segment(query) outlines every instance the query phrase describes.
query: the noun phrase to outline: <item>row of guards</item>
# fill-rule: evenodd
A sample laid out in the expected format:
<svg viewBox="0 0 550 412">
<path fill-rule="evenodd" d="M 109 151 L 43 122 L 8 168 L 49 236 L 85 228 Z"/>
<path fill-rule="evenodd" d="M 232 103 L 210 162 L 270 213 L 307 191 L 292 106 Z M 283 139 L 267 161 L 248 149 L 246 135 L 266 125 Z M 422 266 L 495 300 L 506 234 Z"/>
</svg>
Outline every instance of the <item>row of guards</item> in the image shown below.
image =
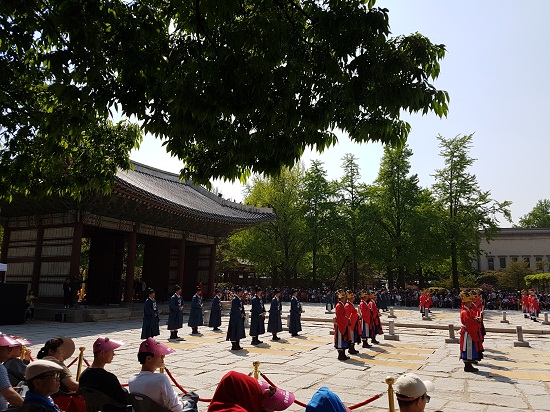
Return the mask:
<svg viewBox="0 0 550 412">
<path fill-rule="evenodd" d="M 97 412 L 103 410 L 95 405 L 87 405 L 86 401 L 89 399 L 86 394 L 79 392 L 60 394 L 54 397 L 54 401 L 63 412 Z M 66 367 L 71 368 L 75 363 L 77 364 L 76 379 L 79 380 L 84 365 L 91 366 L 84 356 L 85 347 L 79 347 L 79 355 L 72 360 Z M 388 396 L 389 412 L 395 412 L 394 392 L 393 387 L 395 379 L 389 375 L 384 381 L 388 386 L 387 392 Z M 258 380 L 261 377 L 270 385 L 277 388 L 277 385 L 270 380 L 265 374 L 260 371 L 260 361 L 253 361 L 253 371 L 249 374 Z M 352 411 L 366 405 L 382 397 L 385 394 L 381 393 L 375 395 L 370 398 L 356 404 L 347 407 Z M 159 373 L 166 373 L 170 378 L 176 387 L 184 394 L 189 393 L 176 380 L 167 367 L 162 367 Z M 198 398 L 200 402 L 210 403 L 212 399 L 204 398 Z M 305 403 L 295 399 L 293 402 L 305 408 Z M 22 353 L 26 352 L 23 349 Z M 124 384 L 121 386 L 128 386 Z"/>
</svg>

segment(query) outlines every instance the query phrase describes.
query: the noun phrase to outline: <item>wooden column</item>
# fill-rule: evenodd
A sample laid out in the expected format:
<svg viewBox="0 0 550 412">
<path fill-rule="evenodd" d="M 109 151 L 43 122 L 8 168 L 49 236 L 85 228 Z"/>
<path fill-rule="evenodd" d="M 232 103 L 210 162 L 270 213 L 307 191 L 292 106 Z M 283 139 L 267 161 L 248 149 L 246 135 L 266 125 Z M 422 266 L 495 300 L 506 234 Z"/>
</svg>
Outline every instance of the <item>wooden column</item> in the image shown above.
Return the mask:
<svg viewBox="0 0 550 412">
<path fill-rule="evenodd" d="M 212 299 L 214 295 L 215 276 L 216 266 L 216 244 L 215 244 L 211 246 L 210 257 L 210 261 L 208 281 L 208 299 Z"/>
<path fill-rule="evenodd" d="M 133 287 L 134 283 L 135 269 L 136 253 L 137 241 L 137 227 L 138 226 L 134 225 L 134 229 L 132 233 L 128 236 L 128 252 L 126 268 L 126 276 L 125 285 L 124 302 L 131 302 L 133 298 L 134 289 Z"/>
<path fill-rule="evenodd" d="M 185 258 L 186 248 L 186 244 L 185 235 L 183 240 L 182 238 L 179 243 L 178 263 L 177 270 L 177 281 L 179 286 L 183 287 L 184 276 Z"/>
<path fill-rule="evenodd" d="M 70 274 L 71 279 L 75 279 L 79 277 L 80 273 L 80 263 L 82 243 L 83 224 L 80 222 L 76 222 L 74 225 L 73 230 L 72 249 L 71 253 L 70 270 L 69 274 Z"/>
<path fill-rule="evenodd" d="M 32 275 L 31 288 L 34 292 L 36 296 L 39 296 L 39 285 L 41 269 L 42 257 L 42 250 L 44 231 L 44 227 L 40 221 L 37 230 L 36 244 L 34 260 L 33 265 L 33 271 Z"/>
</svg>

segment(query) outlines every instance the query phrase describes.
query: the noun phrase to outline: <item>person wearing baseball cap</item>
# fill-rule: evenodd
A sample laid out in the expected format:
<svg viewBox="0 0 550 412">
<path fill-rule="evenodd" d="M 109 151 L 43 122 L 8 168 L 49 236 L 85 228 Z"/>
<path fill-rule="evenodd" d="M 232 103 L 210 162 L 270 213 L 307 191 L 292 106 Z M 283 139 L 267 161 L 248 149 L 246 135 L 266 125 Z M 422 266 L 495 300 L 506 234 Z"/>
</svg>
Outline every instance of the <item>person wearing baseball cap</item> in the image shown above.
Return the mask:
<svg viewBox="0 0 550 412">
<path fill-rule="evenodd" d="M 115 350 L 124 345 L 126 342 L 111 339 L 107 337 L 101 337 L 96 339 L 93 345 L 93 349 L 94 359 L 92 365 L 83 371 L 80 377 L 79 382 L 80 386 L 95 389 L 107 395 L 121 404 L 127 404 L 127 392 L 122 388 L 117 376 L 105 369 L 106 364 L 110 364 L 115 356 Z"/>
<path fill-rule="evenodd" d="M 18 336 L 10 336 L 11 338 L 16 340 L 20 345 L 12 347 L 8 350 L 9 359 L 4 362 L 9 378 L 10 382 L 13 387 L 19 386 L 20 382 L 24 380 L 25 371 L 27 366 L 30 362 L 31 351 L 27 347 L 32 343 L 22 337 Z"/>
<path fill-rule="evenodd" d="M 8 407 L 8 403 L 15 407 L 20 407 L 23 403 L 23 399 L 13 388 L 10 382 L 7 371 L 3 363 L 3 362 L 9 359 L 9 354 L 12 348 L 22 345 L 18 341 L 13 338 L 0 333 L 0 411 L 6 410 Z"/>
<path fill-rule="evenodd" d="M 31 362 L 26 369 L 25 374 L 25 380 L 29 389 L 25 395 L 24 405 L 38 407 L 47 412 L 59 412 L 60 408 L 55 404 L 51 396 L 59 391 L 60 387 L 60 375 L 63 370 L 63 367 L 51 361 L 42 359 Z"/>
<path fill-rule="evenodd" d="M 49 339 L 40 350 L 37 355 L 37 359 L 43 359 L 51 361 L 57 364 L 63 368 L 60 375 L 61 385 L 61 390 L 65 392 L 76 391 L 79 389 L 79 383 L 74 379 L 70 370 L 64 365 L 64 361 L 70 358 L 73 354 L 75 350 L 75 343 L 71 338 L 65 337 Z"/>
<path fill-rule="evenodd" d="M 423 412 L 426 405 L 430 400 L 428 393 L 433 391 L 435 387 L 431 381 L 422 381 L 415 373 L 405 373 L 396 380 L 393 386 L 399 404 L 400 412 Z"/>
<path fill-rule="evenodd" d="M 306 412 L 350 412 L 349 408 L 345 406 L 339 397 L 327 387 L 321 387 L 313 396 L 309 403 L 306 406 Z"/>
<path fill-rule="evenodd" d="M 155 373 L 157 369 L 161 368 L 164 364 L 164 356 L 175 352 L 175 350 L 157 341 L 152 338 L 148 338 L 140 344 L 138 355 L 138 360 L 142 367 L 140 372 L 131 376 L 128 383 L 129 392 L 147 396 L 160 405 L 174 412 L 183 412 L 185 404 L 179 400 L 177 395 L 172 386 L 170 380 L 166 374 L 159 373 Z"/>
</svg>

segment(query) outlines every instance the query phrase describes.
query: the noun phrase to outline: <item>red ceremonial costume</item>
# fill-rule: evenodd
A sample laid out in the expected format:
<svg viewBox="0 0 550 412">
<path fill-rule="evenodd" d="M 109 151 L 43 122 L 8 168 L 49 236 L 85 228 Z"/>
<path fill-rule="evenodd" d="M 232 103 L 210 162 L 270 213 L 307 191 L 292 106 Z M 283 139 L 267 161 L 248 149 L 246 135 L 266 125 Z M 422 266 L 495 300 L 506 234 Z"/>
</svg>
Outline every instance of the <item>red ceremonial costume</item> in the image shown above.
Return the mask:
<svg viewBox="0 0 550 412">
<path fill-rule="evenodd" d="M 368 306 L 368 298 L 364 298 L 360 303 L 360 308 L 361 318 L 360 323 L 361 337 L 364 339 L 372 337 L 371 332 L 372 314 L 370 309 Z"/>
<path fill-rule="evenodd" d="M 460 334 L 460 357 L 465 363 L 465 371 L 474 372 L 478 370 L 472 367 L 472 362 L 481 360 L 482 356 L 483 347 L 480 322 L 477 316 L 477 310 L 473 304 L 473 300 L 475 299 L 475 295 L 469 294 L 469 292 L 464 292 L 462 296 L 463 305 L 460 312 L 461 327 Z"/>
<path fill-rule="evenodd" d="M 335 312 L 336 316 L 334 320 L 335 325 L 334 330 L 334 344 L 336 349 L 348 349 L 348 332 L 349 320 L 346 315 L 345 306 L 341 301 L 337 301 L 335 308 Z"/>
<path fill-rule="evenodd" d="M 382 334 L 382 327 L 380 319 L 379 310 L 377 306 L 375 301 L 376 295 L 372 294 L 368 306 L 371 312 L 371 335 L 374 343 L 377 334 Z"/>
</svg>

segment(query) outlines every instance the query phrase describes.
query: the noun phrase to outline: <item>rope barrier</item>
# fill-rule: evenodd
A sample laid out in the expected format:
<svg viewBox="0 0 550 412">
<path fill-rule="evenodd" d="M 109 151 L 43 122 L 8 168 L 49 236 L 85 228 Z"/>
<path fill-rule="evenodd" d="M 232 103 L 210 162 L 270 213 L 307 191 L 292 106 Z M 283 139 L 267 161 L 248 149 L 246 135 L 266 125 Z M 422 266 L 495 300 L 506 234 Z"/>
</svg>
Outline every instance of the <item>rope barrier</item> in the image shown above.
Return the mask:
<svg viewBox="0 0 550 412">
<path fill-rule="evenodd" d="M 381 398 L 383 395 L 383 393 L 379 393 L 381 394 L 377 394 L 370 398 L 366 400 L 361 402 L 354 405 L 349 406 L 349 409 L 352 410 L 356 409 L 374 401 L 375 400 Z"/>
<path fill-rule="evenodd" d="M 379 393 L 381 394 L 377 394 L 372 397 L 354 405 L 348 407 L 352 410 L 356 409 L 374 401 L 378 399 L 383 396 L 383 393 Z M 260 375 L 270 386 L 277 387 L 266 375 L 260 372 Z M 296 399 L 293 402 L 300 406 L 304 407 L 308 406 L 306 404 Z"/>
<path fill-rule="evenodd" d="M 167 367 L 165 367 L 165 371 L 175 385 L 185 394 L 189 393 L 175 380 L 175 379 Z M 199 401 L 203 402 L 207 402 L 209 403 L 213 400 L 212 399 L 204 398 L 199 398 Z"/>
<path fill-rule="evenodd" d="M 69 368 L 73 365 L 78 361 L 79 357 L 78 356 L 76 357 L 65 367 Z M 89 360 L 88 362 L 86 358 L 83 358 L 83 361 L 89 368 L 90 366 Z M 31 361 L 33 361 L 35 360 L 31 358 Z"/>
<path fill-rule="evenodd" d="M 347 407 L 351 410 L 357 409 L 370 403 L 382 397 L 384 393 L 380 393 L 375 395 L 370 398 L 356 404 Z M 177 388 L 184 394 L 188 393 L 176 380 L 168 368 L 164 367 L 166 373 Z M 263 373 L 259 371 L 259 375 L 271 386 L 277 388 L 277 386 Z M 294 403 L 305 408 L 307 405 L 295 398 Z M 213 400 L 210 398 L 199 398 L 199 402 L 205 402 L 209 403 Z M 67 366 L 67 368 L 71 367 L 74 363 L 78 361 L 79 357 L 75 357 Z M 90 366 L 89 362 L 84 358 L 82 359 L 88 367 Z M 129 384 L 121 384 L 122 387 L 127 387 Z M 255 370 L 258 370 L 257 366 Z"/>
<path fill-rule="evenodd" d="M 67 368 L 70 368 L 74 363 L 78 361 L 78 357 L 77 357 L 71 361 L 67 366 Z"/>
</svg>

